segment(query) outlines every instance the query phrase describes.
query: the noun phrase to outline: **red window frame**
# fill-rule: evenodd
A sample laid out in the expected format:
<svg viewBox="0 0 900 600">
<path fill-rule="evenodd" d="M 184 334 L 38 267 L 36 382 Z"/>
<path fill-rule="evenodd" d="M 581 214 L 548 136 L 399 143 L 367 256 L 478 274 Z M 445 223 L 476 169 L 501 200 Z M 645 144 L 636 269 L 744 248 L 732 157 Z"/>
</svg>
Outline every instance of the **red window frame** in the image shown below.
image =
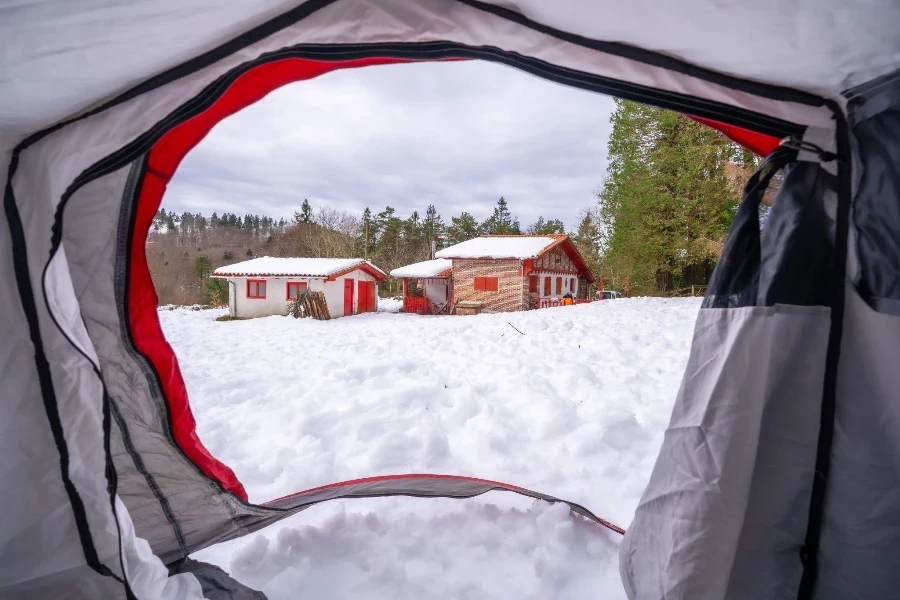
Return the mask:
<svg viewBox="0 0 900 600">
<path fill-rule="evenodd" d="M 289 281 L 286 285 L 286 300 L 292 300 L 304 290 L 308 288 L 308 282 L 295 282 Z M 297 286 L 298 290 L 296 294 L 291 295 L 291 286 Z"/>
<path fill-rule="evenodd" d="M 499 291 L 499 277 L 474 277 L 474 287 L 475 291 L 495 292 Z"/>
<path fill-rule="evenodd" d="M 248 299 L 265 299 L 267 289 L 266 280 L 262 279 L 248 279 L 247 281 L 246 294 Z M 256 283 L 256 294 L 251 295 L 251 284 Z M 263 284 L 263 291 L 261 295 L 259 293 L 259 284 Z"/>
<path fill-rule="evenodd" d="M 562 293 L 562 286 L 563 278 L 561 277 L 557 277 L 556 280 L 556 295 L 561 295 Z"/>
</svg>

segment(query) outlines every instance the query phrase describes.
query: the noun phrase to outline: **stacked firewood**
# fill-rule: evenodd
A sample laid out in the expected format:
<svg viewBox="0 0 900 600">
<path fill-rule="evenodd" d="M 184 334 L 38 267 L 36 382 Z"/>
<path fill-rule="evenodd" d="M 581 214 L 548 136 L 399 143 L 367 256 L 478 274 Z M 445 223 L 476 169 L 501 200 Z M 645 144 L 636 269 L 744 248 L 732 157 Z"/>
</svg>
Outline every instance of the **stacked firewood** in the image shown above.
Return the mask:
<svg viewBox="0 0 900 600">
<path fill-rule="evenodd" d="M 305 318 L 310 317 L 319 320 L 330 320 L 330 315 L 325 298 L 324 292 L 307 290 L 300 293 L 295 299 L 290 302 L 287 312 L 296 318 Z"/>
</svg>

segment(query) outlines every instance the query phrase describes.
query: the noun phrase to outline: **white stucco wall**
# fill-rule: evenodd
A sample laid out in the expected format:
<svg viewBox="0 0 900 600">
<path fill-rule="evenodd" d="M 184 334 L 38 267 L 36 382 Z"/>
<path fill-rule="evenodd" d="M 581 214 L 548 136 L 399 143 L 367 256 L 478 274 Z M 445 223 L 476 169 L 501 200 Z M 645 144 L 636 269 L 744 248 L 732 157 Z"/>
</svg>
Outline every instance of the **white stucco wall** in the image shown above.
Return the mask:
<svg viewBox="0 0 900 600">
<path fill-rule="evenodd" d="M 305 282 L 311 291 L 323 291 L 331 318 L 344 317 L 344 279 L 354 280 L 354 314 L 358 311 L 359 290 L 358 281 L 376 281 L 370 274 L 357 270 L 328 283 L 322 278 L 258 277 L 239 277 L 229 278 L 229 298 L 230 314 L 235 317 L 250 318 L 287 314 L 288 301 L 287 296 L 287 282 Z M 266 281 L 266 298 L 260 299 L 247 297 L 247 279 Z M 376 289 L 376 310 L 378 299 Z"/>
</svg>

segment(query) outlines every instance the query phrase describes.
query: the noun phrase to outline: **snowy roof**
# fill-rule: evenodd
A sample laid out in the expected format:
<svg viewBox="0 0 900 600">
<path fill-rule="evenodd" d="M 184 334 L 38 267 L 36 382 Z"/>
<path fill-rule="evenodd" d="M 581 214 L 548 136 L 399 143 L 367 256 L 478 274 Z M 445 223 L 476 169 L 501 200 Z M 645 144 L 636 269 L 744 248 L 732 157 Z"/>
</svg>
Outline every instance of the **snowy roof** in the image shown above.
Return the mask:
<svg viewBox="0 0 900 600">
<path fill-rule="evenodd" d="M 524 235 L 514 236 L 484 236 L 472 239 L 441 250 L 436 253 L 437 258 L 455 258 L 459 259 L 490 258 L 500 259 L 505 258 L 526 259 L 536 257 L 566 236 L 536 236 Z"/>
<path fill-rule="evenodd" d="M 395 269 L 390 272 L 391 276 L 400 278 L 407 277 L 418 278 L 449 277 L 452 266 L 452 261 L 444 258 L 436 259 L 416 263 Z"/>
<path fill-rule="evenodd" d="M 357 258 L 342 259 L 324 258 L 293 258 L 261 257 L 217 268 L 213 273 L 214 276 L 226 277 L 231 276 L 281 276 L 304 277 L 328 277 L 362 267 L 385 278 L 387 277 L 382 271 L 367 261 Z"/>
</svg>

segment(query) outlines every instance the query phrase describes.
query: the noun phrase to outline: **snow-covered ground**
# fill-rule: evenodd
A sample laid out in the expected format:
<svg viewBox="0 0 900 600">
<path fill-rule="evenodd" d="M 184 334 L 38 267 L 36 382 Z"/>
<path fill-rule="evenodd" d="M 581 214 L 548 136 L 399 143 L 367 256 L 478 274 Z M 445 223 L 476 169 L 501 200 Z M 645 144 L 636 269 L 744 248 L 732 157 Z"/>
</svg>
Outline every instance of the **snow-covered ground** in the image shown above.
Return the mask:
<svg viewBox="0 0 900 600">
<path fill-rule="evenodd" d="M 378 312 L 397 313 L 402 309 L 403 301 L 399 299 L 391 298 L 378 298 Z"/>
<path fill-rule="evenodd" d="M 602 517 L 627 527 L 652 467 L 685 366 L 699 299 L 628 299 L 522 313 L 453 317 L 377 313 L 322 322 L 277 316 L 247 321 L 215 322 L 222 311 L 160 310 L 163 327 L 179 358 L 202 439 L 211 452 L 235 470 L 253 501 L 260 502 L 323 484 L 372 475 L 427 472 L 467 475 L 507 482 L 578 502 Z M 267 593 L 270 599 L 503 598 L 624 599 L 618 573 L 617 535 L 571 517 L 566 508 L 498 492 L 470 500 L 392 498 L 332 502 L 312 508 L 256 534 L 199 552 L 195 558 L 217 563 L 243 582 Z"/>
</svg>

